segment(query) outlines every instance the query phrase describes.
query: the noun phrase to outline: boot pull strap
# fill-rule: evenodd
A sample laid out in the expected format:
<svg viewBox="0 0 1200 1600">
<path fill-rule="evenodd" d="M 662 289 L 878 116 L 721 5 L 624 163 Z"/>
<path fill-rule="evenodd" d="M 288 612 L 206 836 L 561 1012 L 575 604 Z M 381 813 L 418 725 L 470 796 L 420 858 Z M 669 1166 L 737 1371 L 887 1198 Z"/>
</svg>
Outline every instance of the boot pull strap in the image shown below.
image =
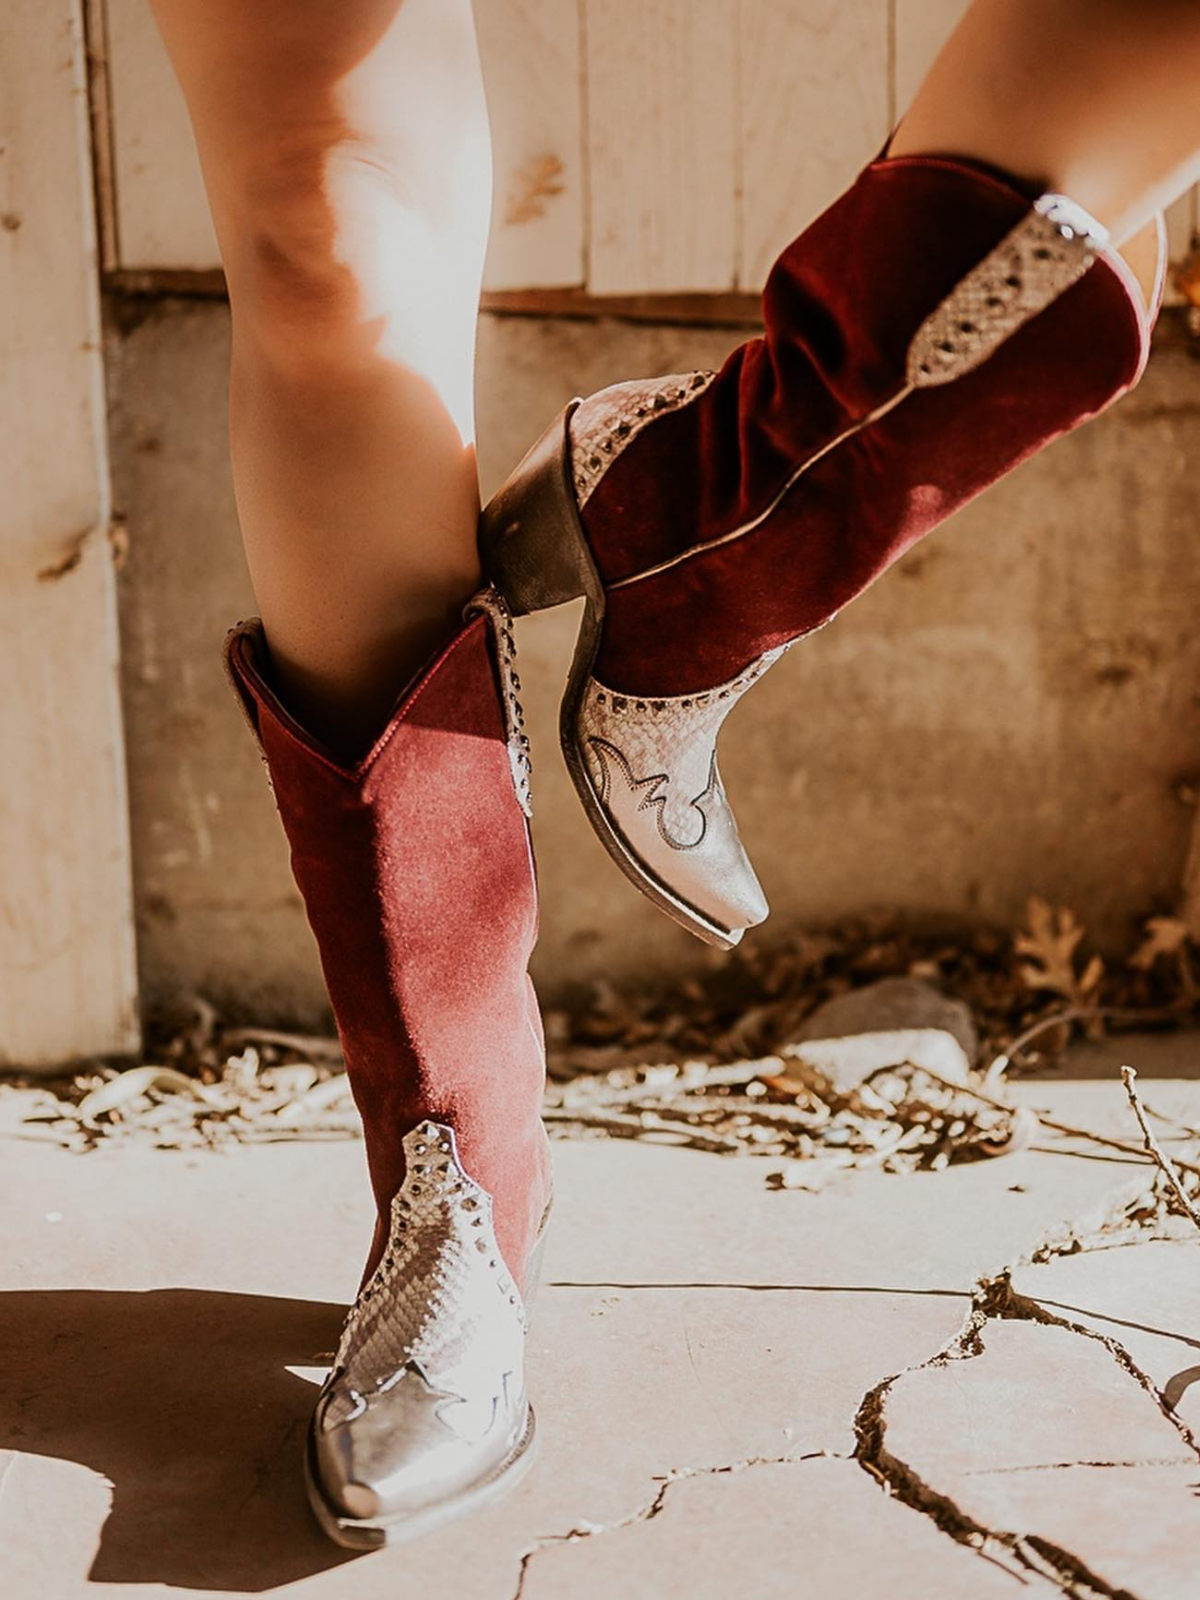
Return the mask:
<svg viewBox="0 0 1200 1600">
<path fill-rule="evenodd" d="M 1026 216 L 957 286 L 921 325 L 908 348 L 906 381 L 916 389 L 951 382 L 983 363 L 999 345 L 1081 279 L 1108 241 L 1108 232 L 1095 218 L 1065 196 L 1045 193 Z"/>
</svg>

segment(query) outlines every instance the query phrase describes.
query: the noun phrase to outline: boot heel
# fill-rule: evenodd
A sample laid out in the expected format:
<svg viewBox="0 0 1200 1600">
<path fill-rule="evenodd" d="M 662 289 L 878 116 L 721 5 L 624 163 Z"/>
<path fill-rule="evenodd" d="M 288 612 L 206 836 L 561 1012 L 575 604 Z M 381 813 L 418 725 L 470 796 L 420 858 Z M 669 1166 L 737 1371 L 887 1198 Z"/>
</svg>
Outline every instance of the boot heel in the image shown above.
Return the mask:
<svg viewBox="0 0 1200 1600">
<path fill-rule="evenodd" d="M 501 592 L 512 614 L 525 615 L 599 591 L 599 583 L 581 527 L 570 466 L 570 419 L 578 401 L 572 402 L 538 440 L 483 510 L 479 538 L 481 558 L 486 578 Z"/>
</svg>

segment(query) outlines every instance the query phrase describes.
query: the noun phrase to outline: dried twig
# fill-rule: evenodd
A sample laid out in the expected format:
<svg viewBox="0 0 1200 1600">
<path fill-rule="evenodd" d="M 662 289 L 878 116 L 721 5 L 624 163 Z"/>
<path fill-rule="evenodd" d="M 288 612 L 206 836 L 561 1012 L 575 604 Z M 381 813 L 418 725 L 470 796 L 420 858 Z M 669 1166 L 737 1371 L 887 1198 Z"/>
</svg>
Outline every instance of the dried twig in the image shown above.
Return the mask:
<svg viewBox="0 0 1200 1600">
<path fill-rule="evenodd" d="M 1036 1038 L 1051 1030 L 1077 1022 L 1096 1021 L 1133 1024 L 1143 1026 L 1153 1022 L 1179 1020 L 1179 1007 L 1163 1007 L 1147 1009 L 1099 1005 L 1101 1006 L 1069 1006 L 1040 1019 L 1012 1039 L 1005 1050 L 994 1057 L 984 1075 L 988 1082 L 997 1081 Z"/>
<path fill-rule="evenodd" d="M 223 1046 L 230 1051 L 242 1048 L 247 1044 L 274 1046 L 296 1052 L 301 1057 L 314 1061 L 341 1062 L 343 1057 L 340 1041 L 334 1036 L 303 1034 L 275 1029 L 252 1027 L 236 1027 L 225 1030 L 222 1037 Z"/>
<path fill-rule="evenodd" d="M 1121 1078 L 1134 1113 L 1142 1132 L 1146 1150 L 1164 1175 L 1186 1215 L 1200 1228 L 1200 1213 L 1185 1189 L 1176 1166 L 1161 1147 L 1150 1126 L 1148 1117 L 1136 1089 L 1137 1072 L 1130 1065 L 1122 1065 Z"/>
<path fill-rule="evenodd" d="M 1032 1113 L 1043 1127 L 1070 1137 L 1078 1138 L 1134 1156 L 1140 1160 L 1145 1160 L 1146 1150 L 1130 1141 L 1121 1140 L 1098 1134 L 1091 1130 L 1067 1124 L 1051 1118 L 1035 1109 Z M 972 1087 L 965 1085 L 953 1085 L 923 1066 L 920 1071 L 946 1088 L 954 1087 L 960 1092 L 971 1096 L 996 1109 L 1012 1113 L 1015 1108 L 991 1097 Z M 1176 1161 L 1179 1169 L 1200 1175 L 1200 1166 L 1184 1161 Z"/>
</svg>

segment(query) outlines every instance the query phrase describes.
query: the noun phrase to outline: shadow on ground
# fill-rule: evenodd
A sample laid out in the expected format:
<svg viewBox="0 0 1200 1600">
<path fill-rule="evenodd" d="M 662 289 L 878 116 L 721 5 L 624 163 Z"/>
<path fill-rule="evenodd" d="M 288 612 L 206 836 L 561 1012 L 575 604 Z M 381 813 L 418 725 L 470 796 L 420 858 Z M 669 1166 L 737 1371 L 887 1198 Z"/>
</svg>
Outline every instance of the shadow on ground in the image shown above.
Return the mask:
<svg viewBox="0 0 1200 1600">
<path fill-rule="evenodd" d="M 94 1582 L 159 1583 L 188 1588 L 258 1592 L 320 1572 L 349 1558 L 323 1537 L 313 1524 L 304 1497 L 300 1464 L 307 1420 L 316 1394 L 311 1383 L 287 1370 L 287 1366 L 316 1366 L 336 1343 L 344 1308 L 327 1303 L 188 1289 L 143 1292 L 37 1291 L 0 1293 L 0 1447 L 76 1461 L 104 1475 L 113 1485 L 112 1507 L 89 1576 Z"/>
</svg>

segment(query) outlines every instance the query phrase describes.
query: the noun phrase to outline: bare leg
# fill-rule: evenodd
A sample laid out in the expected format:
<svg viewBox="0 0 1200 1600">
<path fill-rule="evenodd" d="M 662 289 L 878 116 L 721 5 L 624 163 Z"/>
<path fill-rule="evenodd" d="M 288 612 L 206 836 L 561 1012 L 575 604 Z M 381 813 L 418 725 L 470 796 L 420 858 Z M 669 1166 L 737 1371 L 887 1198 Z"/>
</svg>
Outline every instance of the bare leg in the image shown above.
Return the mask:
<svg viewBox="0 0 1200 1600">
<path fill-rule="evenodd" d="M 1200 5 L 1190 0 L 976 0 L 922 84 L 892 143 L 892 154 L 951 153 L 984 161 L 1071 196 L 1108 226 L 1117 245 L 1133 240 L 1159 211 L 1200 178 Z"/>
<path fill-rule="evenodd" d="M 353 752 L 370 739 L 409 674 L 438 643 L 479 581 L 472 395 L 475 322 L 490 203 L 490 147 L 469 0 L 151 0 L 191 112 L 230 291 L 233 321 L 231 417 L 235 489 L 250 568 L 279 683 L 299 716 L 340 751 Z"/>
</svg>

